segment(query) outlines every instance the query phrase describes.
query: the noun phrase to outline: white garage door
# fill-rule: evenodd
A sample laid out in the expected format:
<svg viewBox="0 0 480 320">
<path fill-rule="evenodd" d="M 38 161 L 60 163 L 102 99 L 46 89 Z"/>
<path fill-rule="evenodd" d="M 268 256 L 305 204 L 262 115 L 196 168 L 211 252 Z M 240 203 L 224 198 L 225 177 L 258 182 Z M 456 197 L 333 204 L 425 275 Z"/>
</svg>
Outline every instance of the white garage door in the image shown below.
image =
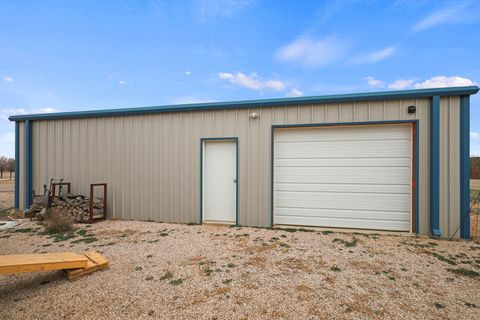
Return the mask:
<svg viewBox="0 0 480 320">
<path fill-rule="evenodd" d="M 411 125 L 368 125 L 362 126 L 291 128 L 278 128 L 274 130 L 274 224 L 373 229 L 401 231 L 410 231 L 411 227 L 412 133 Z"/>
</svg>

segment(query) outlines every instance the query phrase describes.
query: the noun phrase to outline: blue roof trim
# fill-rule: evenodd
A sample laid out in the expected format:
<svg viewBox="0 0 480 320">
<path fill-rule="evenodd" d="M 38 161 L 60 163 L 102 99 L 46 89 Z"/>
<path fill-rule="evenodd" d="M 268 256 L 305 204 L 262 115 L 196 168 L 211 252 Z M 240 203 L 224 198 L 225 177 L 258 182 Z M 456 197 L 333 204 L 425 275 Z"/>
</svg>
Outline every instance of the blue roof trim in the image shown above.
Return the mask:
<svg viewBox="0 0 480 320">
<path fill-rule="evenodd" d="M 347 102 L 373 100 L 403 99 L 439 96 L 457 96 L 475 94 L 480 90 L 477 86 L 468 86 L 464 87 L 436 88 L 377 92 L 331 95 L 303 97 L 286 98 L 255 100 L 205 103 L 159 106 L 135 108 L 129 108 L 85 111 L 56 113 L 21 115 L 9 116 L 9 121 L 42 120 L 74 118 L 96 117 L 119 116 L 167 112 L 192 111 L 221 109 L 242 108 L 249 108 L 275 106 L 281 106 L 323 103 Z"/>
</svg>

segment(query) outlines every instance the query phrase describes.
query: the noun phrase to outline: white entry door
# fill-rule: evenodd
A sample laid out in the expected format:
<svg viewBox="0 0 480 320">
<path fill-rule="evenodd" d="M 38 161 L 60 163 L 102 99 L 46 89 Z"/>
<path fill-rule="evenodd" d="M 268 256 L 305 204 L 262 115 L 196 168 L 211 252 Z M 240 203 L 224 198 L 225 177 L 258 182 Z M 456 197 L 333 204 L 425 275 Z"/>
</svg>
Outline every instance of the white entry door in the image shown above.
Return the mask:
<svg viewBox="0 0 480 320">
<path fill-rule="evenodd" d="M 213 222 L 230 224 L 234 224 L 236 221 L 237 170 L 236 141 L 232 140 L 205 140 L 203 143 L 203 222 Z"/>
<path fill-rule="evenodd" d="M 359 125 L 350 126 L 280 129 L 275 129 L 274 162 L 274 222 L 278 224 L 405 231 L 409 231 L 411 227 L 412 187 L 412 125 Z"/>
</svg>

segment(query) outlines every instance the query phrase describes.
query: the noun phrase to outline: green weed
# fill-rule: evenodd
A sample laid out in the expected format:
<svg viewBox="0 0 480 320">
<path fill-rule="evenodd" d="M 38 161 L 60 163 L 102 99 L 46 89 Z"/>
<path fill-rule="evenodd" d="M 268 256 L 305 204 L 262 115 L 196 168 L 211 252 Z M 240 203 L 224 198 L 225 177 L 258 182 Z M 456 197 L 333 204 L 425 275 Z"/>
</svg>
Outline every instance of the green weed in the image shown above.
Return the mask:
<svg viewBox="0 0 480 320">
<path fill-rule="evenodd" d="M 451 265 L 456 265 L 457 263 L 454 259 L 450 258 L 447 258 L 437 253 L 433 252 L 429 253 L 434 257 L 443 262 L 445 262 Z"/>
<path fill-rule="evenodd" d="M 448 268 L 447 270 L 458 275 L 467 276 L 465 277 L 475 278 L 480 277 L 480 273 L 479 273 L 475 271 L 463 268 L 459 268 L 455 269 L 451 268 Z"/>
<path fill-rule="evenodd" d="M 355 238 L 353 238 L 351 242 L 342 239 L 336 238 L 331 242 L 338 243 L 340 243 L 344 245 L 346 247 L 356 247 L 358 240 Z"/>
<path fill-rule="evenodd" d="M 182 284 L 184 280 L 185 279 L 178 278 L 180 279 L 176 279 L 169 282 L 171 283 L 169 284 L 176 285 L 174 286 Z"/>
<path fill-rule="evenodd" d="M 160 278 L 161 281 L 173 278 L 173 273 L 169 272 L 171 271 L 166 271 Z"/>
</svg>

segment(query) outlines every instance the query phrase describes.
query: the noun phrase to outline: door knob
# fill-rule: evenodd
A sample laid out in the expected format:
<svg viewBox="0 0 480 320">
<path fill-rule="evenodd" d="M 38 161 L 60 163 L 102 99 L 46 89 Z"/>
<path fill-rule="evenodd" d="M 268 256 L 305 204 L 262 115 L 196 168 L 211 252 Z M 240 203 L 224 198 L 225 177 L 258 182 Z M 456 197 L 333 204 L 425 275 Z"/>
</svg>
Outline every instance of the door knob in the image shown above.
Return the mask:
<svg viewBox="0 0 480 320">
<path fill-rule="evenodd" d="M 233 182 L 236 183 L 237 183 L 237 178 L 233 178 Z"/>
</svg>

